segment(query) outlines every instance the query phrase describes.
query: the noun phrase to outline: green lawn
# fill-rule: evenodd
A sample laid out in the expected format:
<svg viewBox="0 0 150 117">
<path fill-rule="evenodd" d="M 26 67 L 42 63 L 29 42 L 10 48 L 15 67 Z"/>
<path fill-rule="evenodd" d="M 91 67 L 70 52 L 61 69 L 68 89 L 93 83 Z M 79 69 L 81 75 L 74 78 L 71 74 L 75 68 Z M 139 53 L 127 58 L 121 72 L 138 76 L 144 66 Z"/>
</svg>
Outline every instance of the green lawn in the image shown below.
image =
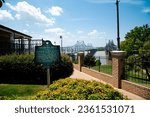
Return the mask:
<svg viewBox="0 0 150 117">
<path fill-rule="evenodd" d="M 128 81 L 138 84 L 148 87 L 150 87 L 150 81 L 138 80 L 140 79 L 127 78 Z"/>
<path fill-rule="evenodd" d="M 101 65 L 100 68 L 100 72 L 107 73 L 105 74 L 110 74 L 111 76 L 112 72 L 112 65 Z M 93 69 L 97 71 L 99 71 L 99 66 L 93 66 L 95 67 L 90 67 Z"/>
<path fill-rule="evenodd" d="M 31 96 L 32 96 L 38 92 L 46 89 L 48 87 L 45 85 L 28 85 L 12 84 L 0 84 L 0 99 L 26 99 Z"/>
<path fill-rule="evenodd" d="M 67 79 L 61 79 L 57 81 L 56 80 L 53 84 L 52 83 L 48 89 L 46 85 L 34 85 L 10 84 L 0 84 L 0 100 L 50 100 L 48 99 L 55 100 L 78 100 L 102 100 L 104 99 L 109 100 L 122 99 L 120 100 L 127 99 L 127 97 L 125 97 L 120 93 L 117 91 L 112 87 L 111 86 L 100 83 L 100 82 L 77 79 L 65 78 Z"/>
<path fill-rule="evenodd" d="M 138 79 L 130 78 L 133 77 L 140 77 L 138 78 L 145 77 L 146 79 L 147 75 L 144 73 L 138 72 L 134 72 L 135 70 L 131 71 L 129 71 L 127 72 L 128 76 L 127 74 L 128 78 L 126 78 L 128 81 L 136 83 L 142 85 L 149 87 L 150 87 L 150 81 L 146 81 Z M 112 65 L 101 65 L 100 68 L 100 72 L 101 72 L 112 75 Z M 99 66 L 93 66 L 95 67 L 90 67 L 93 69 L 97 71 L 99 71 Z M 129 77 L 130 76 L 132 77 Z"/>
<path fill-rule="evenodd" d="M 139 71 L 137 72 L 134 70 L 130 71 L 126 71 L 126 78 L 128 81 L 136 83 L 142 85 L 149 87 L 150 87 L 150 82 L 148 79 L 147 81 L 147 76 L 145 72 L 141 72 Z"/>
</svg>

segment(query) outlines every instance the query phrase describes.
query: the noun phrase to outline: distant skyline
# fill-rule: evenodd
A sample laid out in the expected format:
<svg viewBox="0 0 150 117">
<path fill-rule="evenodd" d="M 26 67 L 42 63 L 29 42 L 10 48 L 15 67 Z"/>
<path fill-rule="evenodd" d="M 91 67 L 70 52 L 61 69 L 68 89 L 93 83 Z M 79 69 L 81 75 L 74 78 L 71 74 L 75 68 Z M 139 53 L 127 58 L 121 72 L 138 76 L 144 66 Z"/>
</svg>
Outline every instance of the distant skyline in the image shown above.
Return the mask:
<svg viewBox="0 0 150 117">
<path fill-rule="evenodd" d="M 90 43 L 95 47 L 104 47 L 109 40 L 113 40 L 116 45 L 117 43 L 117 39 L 116 8 L 116 3 L 115 5 L 116 0 L 35 0 L 5 0 L 5 2 L 0 10 L 0 24 L 14 29 L 16 30 L 32 36 L 34 40 L 35 39 L 39 39 L 50 40 L 54 44 L 55 41 L 58 46 L 61 42 L 60 37 L 61 34 L 63 38 L 63 46 L 69 46 L 73 45 L 78 41 L 84 41 L 86 45 Z M 150 0 L 120 0 L 119 4 L 120 24 L 120 35 L 121 41 L 124 40 L 125 34 L 136 26 L 141 26 L 146 24 L 150 24 Z"/>
</svg>

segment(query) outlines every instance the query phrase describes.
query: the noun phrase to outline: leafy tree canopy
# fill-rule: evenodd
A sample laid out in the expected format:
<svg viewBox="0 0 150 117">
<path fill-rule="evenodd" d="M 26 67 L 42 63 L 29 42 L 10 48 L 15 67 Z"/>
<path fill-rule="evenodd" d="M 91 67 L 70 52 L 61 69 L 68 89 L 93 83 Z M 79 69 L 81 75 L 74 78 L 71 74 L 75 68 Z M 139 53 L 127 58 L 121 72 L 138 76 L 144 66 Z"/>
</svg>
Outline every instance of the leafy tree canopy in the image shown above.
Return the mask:
<svg viewBox="0 0 150 117">
<path fill-rule="evenodd" d="M 125 40 L 121 42 L 121 50 L 122 50 L 126 51 L 128 55 L 130 55 L 134 54 L 135 51 L 139 51 L 141 48 L 145 48 L 144 49 L 148 47 L 146 46 L 150 47 L 148 46 L 149 42 L 147 41 L 150 41 L 150 28 L 148 24 L 141 26 L 136 26 L 134 29 L 130 30 L 131 31 L 127 33 L 125 37 Z"/>
<path fill-rule="evenodd" d="M 125 40 L 121 42 L 121 49 L 127 52 L 128 57 L 128 61 L 130 61 L 130 67 L 133 69 L 135 66 L 142 70 L 144 69 L 144 71 L 145 71 L 147 75 L 149 80 L 150 80 L 150 61 L 149 63 L 150 59 L 150 28 L 148 24 L 145 25 L 137 27 L 139 26 L 137 26 L 129 32 L 126 34 L 125 39 Z M 135 61 L 138 61 L 138 64 L 135 63 Z M 136 56 L 133 55 L 136 54 Z"/>
</svg>

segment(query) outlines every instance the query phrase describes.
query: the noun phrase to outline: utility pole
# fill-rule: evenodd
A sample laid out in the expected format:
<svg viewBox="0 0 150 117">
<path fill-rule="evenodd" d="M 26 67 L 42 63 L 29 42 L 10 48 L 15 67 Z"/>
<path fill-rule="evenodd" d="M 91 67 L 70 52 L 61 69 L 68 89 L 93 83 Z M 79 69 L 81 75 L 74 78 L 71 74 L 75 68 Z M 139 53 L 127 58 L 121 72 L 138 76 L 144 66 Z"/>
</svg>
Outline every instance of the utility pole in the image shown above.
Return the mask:
<svg viewBox="0 0 150 117">
<path fill-rule="evenodd" d="M 119 1 L 121 0 L 116 0 L 116 5 L 117 19 L 117 42 L 118 50 L 120 50 L 120 35 L 119 22 Z"/>
</svg>

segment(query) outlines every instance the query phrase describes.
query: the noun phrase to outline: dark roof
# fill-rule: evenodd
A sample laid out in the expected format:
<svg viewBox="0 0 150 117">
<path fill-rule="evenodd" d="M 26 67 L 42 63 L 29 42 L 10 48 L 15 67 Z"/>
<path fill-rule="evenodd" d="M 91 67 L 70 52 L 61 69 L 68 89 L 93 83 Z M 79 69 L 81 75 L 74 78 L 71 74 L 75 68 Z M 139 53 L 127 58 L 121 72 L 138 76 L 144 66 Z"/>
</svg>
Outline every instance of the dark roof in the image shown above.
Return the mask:
<svg viewBox="0 0 150 117">
<path fill-rule="evenodd" d="M 17 37 L 21 36 L 20 37 L 22 36 L 28 38 L 33 38 L 31 36 L 23 33 L 15 30 L 2 25 L 0 25 L 0 30 L 3 30 L 14 33 L 16 37 L 19 36 Z"/>
</svg>

